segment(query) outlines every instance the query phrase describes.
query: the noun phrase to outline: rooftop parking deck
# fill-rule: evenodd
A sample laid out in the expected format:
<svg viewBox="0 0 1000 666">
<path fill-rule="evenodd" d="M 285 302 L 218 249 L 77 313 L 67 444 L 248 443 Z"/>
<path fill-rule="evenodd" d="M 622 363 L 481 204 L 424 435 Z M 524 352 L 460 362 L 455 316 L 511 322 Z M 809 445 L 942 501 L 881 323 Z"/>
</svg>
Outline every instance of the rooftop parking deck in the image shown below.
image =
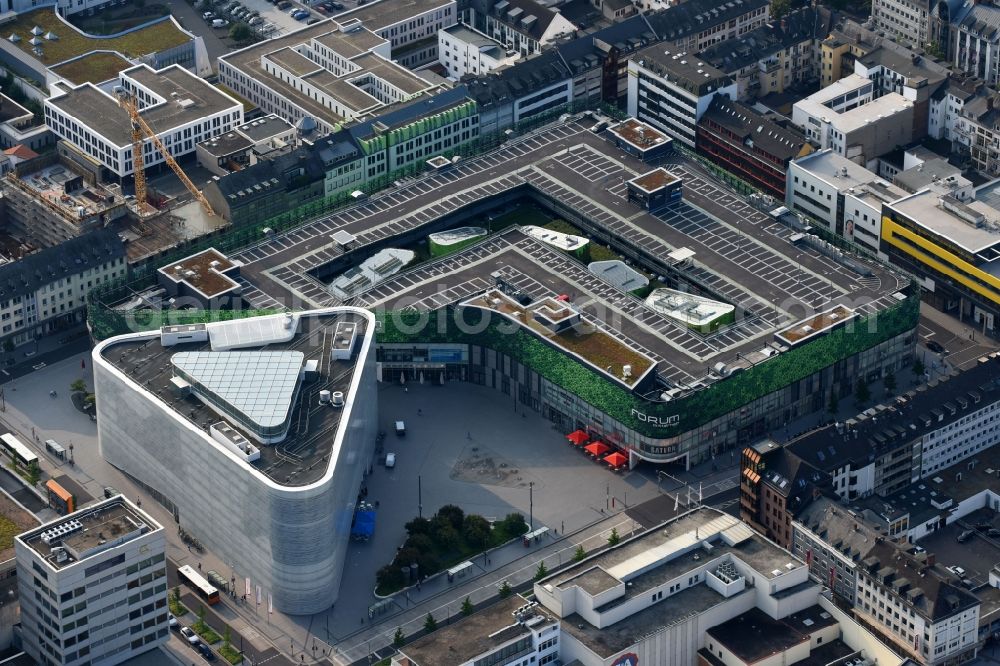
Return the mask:
<svg viewBox="0 0 1000 666">
<path fill-rule="evenodd" d="M 290 237 L 279 237 L 239 255 L 245 264 L 243 275 L 274 297 L 293 295 L 321 304 L 334 302 L 323 285 L 309 283 L 308 275 L 344 254 L 344 249 L 328 239 L 335 230 L 354 234 L 353 252 L 412 231 L 452 220 L 470 206 L 518 194 L 557 210 L 567 208 L 583 218 L 585 234 L 610 241 L 636 264 L 660 276 L 674 274 L 700 287 L 704 295 L 736 306 L 736 322 L 711 333 L 699 333 L 658 313 L 594 275 L 573 258 L 511 229 L 437 261 L 420 265 L 381 282 L 351 301 L 357 305 L 394 307 L 403 298 L 416 309 L 436 309 L 472 297 L 495 285 L 492 275 L 499 269 L 505 280 L 535 298 L 568 294 L 575 309 L 601 318 L 609 332 L 625 344 L 657 361 L 659 372 L 670 381 L 690 383 L 706 377 L 706 368 L 717 362 L 730 363 L 766 348 L 761 360 L 775 353 L 773 333 L 844 303 L 860 317 L 898 304 L 895 294 L 910 283 L 905 276 L 852 257 L 871 272 L 865 277 L 808 247 L 791 243 L 793 232 L 721 186 L 695 164 L 682 157 L 671 158 L 670 172 L 684 180 L 684 198 L 652 213 L 627 200 L 627 181 L 649 171 L 649 166 L 575 122 L 556 124 L 488 153 L 382 193 L 355 206 L 303 226 Z M 680 265 L 670 255 L 678 248 L 691 248 L 694 260 Z"/>
<path fill-rule="evenodd" d="M 265 346 L 268 352 L 297 351 L 302 353 L 306 364 L 311 360 L 318 360 L 318 378 L 301 382 L 289 417 L 290 425 L 287 436 L 277 444 L 260 446 L 260 459 L 250 464 L 258 471 L 277 483 L 288 486 L 302 486 L 319 480 L 326 473 L 342 412 L 328 404 L 320 404 L 320 390 L 348 392 L 354 375 L 356 354 L 349 360 L 333 359 L 336 327 L 339 322 L 356 322 L 358 340 L 366 331 L 367 319 L 355 313 L 341 312 L 299 318 L 297 334 L 288 343 L 272 343 Z M 207 434 L 209 426 L 219 422 L 220 415 L 192 394 L 183 396 L 174 391 L 172 357 L 179 352 L 206 352 L 211 350 L 210 342 L 196 342 L 164 347 L 158 337 L 110 343 L 103 351 L 104 358 L 179 417 L 190 421 Z M 256 445 L 256 439 L 233 419 L 225 420 Z M 262 349 L 256 346 L 242 351 Z"/>
</svg>

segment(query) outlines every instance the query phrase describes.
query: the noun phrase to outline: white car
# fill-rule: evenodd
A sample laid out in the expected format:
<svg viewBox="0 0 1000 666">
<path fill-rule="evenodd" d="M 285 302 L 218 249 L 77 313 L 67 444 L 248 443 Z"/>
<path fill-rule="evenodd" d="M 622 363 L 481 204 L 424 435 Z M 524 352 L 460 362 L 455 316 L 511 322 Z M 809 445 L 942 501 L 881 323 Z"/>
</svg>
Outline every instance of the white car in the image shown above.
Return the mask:
<svg viewBox="0 0 1000 666">
<path fill-rule="evenodd" d="M 385 461 L 385 466 L 388 470 L 394 468 L 396 460 L 396 453 L 387 453 Z"/>
<path fill-rule="evenodd" d="M 961 578 L 966 578 L 966 572 L 963 567 L 957 566 L 952 566 L 948 569 L 956 575 Z"/>
<path fill-rule="evenodd" d="M 201 642 L 200 639 L 191 628 L 184 626 L 186 627 L 181 627 L 180 631 L 181 635 L 185 638 L 190 645 L 195 646 Z"/>
<path fill-rule="evenodd" d="M 176 617 L 172 613 L 168 613 L 168 625 L 170 629 L 174 630 L 178 630 L 179 623 Z"/>
</svg>

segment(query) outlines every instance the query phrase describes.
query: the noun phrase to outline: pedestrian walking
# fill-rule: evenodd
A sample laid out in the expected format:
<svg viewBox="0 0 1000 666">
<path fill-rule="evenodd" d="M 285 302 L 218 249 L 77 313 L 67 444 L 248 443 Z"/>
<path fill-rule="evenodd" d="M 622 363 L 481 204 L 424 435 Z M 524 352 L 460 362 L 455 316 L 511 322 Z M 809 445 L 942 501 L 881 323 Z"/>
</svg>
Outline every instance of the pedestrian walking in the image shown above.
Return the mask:
<svg viewBox="0 0 1000 666">
<path fill-rule="evenodd" d="M 198 564 L 197 562 L 197 566 L 200 572 L 201 569 L 202 571 L 202 566 L 200 562 Z"/>
</svg>

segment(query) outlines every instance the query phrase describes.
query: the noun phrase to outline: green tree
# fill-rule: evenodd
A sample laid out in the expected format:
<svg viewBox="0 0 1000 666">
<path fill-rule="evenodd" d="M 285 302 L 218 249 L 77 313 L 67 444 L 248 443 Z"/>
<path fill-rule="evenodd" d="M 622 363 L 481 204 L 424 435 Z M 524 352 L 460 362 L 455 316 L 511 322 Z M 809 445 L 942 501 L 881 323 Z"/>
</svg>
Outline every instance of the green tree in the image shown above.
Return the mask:
<svg viewBox="0 0 1000 666">
<path fill-rule="evenodd" d="M 890 370 L 884 377 L 883 383 L 887 393 L 892 393 L 895 391 L 897 384 L 896 379 L 894 374 Z"/>
<path fill-rule="evenodd" d="M 545 577 L 548 573 L 548 571 L 544 561 L 540 561 L 535 573 L 533 580 L 538 581 Z"/>
<path fill-rule="evenodd" d="M 34 486 L 39 482 L 41 473 L 37 463 L 33 463 L 28 466 L 27 473 L 27 480 L 30 485 Z"/>
<path fill-rule="evenodd" d="M 508 597 L 512 594 L 512 589 L 507 580 L 505 580 L 500 587 L 498 591 L 501 599 L 504 599 Z"/>
<path fill-rule="evenodd" d="M 586 556 L 586 552 L 582 545 L 578 545 L 572 557 L 573 562 L 577 562 L 582 561 Z"/>
<path fill-rule="evenodd" d="M 227 624 L 224 629 L 223 640 L 223 649 L 228 649 L 231 645 L 231 637 L 232 639 L 231 627 Z"/>
<path fill-rule="evenodd" d="M 419 517 L 411 520 L 404 525 L 404 527 L 409 535 L 418 534 L 430 534 L 431 530 L 431 524 L 429 520 L 423 517 Z"/>
<path fill-rule="evenodd" d="M 173 587 L 173 599 L 175 603 L 179 604 L 180 602 L 180 587 L 176 585 L 174 589 Z"/>
<path fill-rule="evenodd" d="M 200 605 L 197 614 L 197 623 L 196 623 L 199 628 L 204 628 L 205 624 L 206 610 L 204 605 Z"/>
<path fill-rule="evenodd" d="M 404 645 L 405 641 L 405 635 L 401 627 L 397 627 L 396 631 L 394 635 L 392 643 L 394 647 L 398 649 Z"/>
<path fill-rule="evenodd" d="M 527 531 L 528 527 L 523 515 L 515 512 L 507 515 L 501 522 L 502 529 L 510 536 L 518 536 Z"/>
<path fill-rule="evenodd" d="M 85 381 L 81 378 L 74 381 L 70 384 L 70 388 L 71 392 L 76 393 L 86 393 L 88 390 L 88 388 Z"/>
<path fill-rule="evenodd" d="M 236 42 L 245 42 L 251 40 L 254 35 L 253 30 L 246 24 L 241 22 L 237 22 L 230 28 L 229 35 L 230 39 Z"/>
<path fill-rule="evenodd" d="M 837 395 L 835 390 L 832 390 L 830 396 L 829 402 L 828 403 L 827 410 L 831 415 L 836 414 L 839 408 L 839 399 Z"/>
<path fill-rule="evenodd" d="M 771 0 L 770 9 L 771 17 L 776 20 L 781 18 L 791 11 L 791 0 Z"/>
<path fill-rule="evenodd" d="M 866 381 L 862 378 L 858 380 L 855 391 L 855 399 L 859 406 L 867 403 L 870 398 L 870 390 Z"/>
<path fill-rule="evenodd" d="M 481 516 L 473 514 L 465 517 L 464 523 L 462 529 L 462 535 L 468 544 L 481 548 L 486 546 L 490 536 L 490 526 L 487 520 Z"/>
<path fill-rule="evenodd" d="M 461 611 L 464 616 L 468 616 L 472 614 L 474 609 L 469 596 L 467 596 L 463 601 L 461 607 Z"/>
<path fill-rule="evenodd" d="M 457 548 L 460 542 L 459 534 L 449 521 L 445 521 L 437 526 L 433 534 L 433 539 L 443 548 L 449 550 L 453 550 Z"/>
<path fill-rule="evenodd" d="M 926 369 L 922 361 L 918 358 L 916 358 L 913 363 L 912 367 L 912 371 L 915 376 L 918 380 L 923 378 L 925 373 Z"/>
<path fill-rule="evenodd" d="M 934 41 L 926 43 L 924 50 L 929 57 L 936 59 L 943 59 L 945 55 L 938 42 Z"/>
<path fill-rule="evenodd" d="M 464 523 L 465 517 L 464 511 L 458 506 L 449 504 L 443 506 L 438 510 L 437 515 L 448 520 L 451 523 L 455 530 L 460 531 L 462 528 Z"/>
<path fill-rule="evenodd" d="M 607 540 L 608 544 L 611 546 L 615 546 L 619 544 L 621 540 L 616 528 L 613 528 Z"/>
<path fill-rule="evenodd" d="M 431 613 L 428 613 L 425 619 L 424 625 L 424 629 L 429 633 L 435 631 L 437 627 L 437 623 L 435 619 Z"/>
</svg>

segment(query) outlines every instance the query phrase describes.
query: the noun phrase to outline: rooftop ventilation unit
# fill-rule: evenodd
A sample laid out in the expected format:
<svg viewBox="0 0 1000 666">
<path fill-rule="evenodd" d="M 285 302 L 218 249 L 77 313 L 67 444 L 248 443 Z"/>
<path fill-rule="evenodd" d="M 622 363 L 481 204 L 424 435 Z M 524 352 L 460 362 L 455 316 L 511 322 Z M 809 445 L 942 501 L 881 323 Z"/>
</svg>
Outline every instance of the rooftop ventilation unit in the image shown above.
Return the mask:
<svg viewBox="0 0 1000 666">
<path fill-rule="evenodd" d="M 74 519 L 70 519 L 41 533 L 40 537 L 43 543 L 49 545 L 53 542 L 60 542 L 67 536 L 83 528 L 82 523 L 78 520 Z"/>
</svg>

